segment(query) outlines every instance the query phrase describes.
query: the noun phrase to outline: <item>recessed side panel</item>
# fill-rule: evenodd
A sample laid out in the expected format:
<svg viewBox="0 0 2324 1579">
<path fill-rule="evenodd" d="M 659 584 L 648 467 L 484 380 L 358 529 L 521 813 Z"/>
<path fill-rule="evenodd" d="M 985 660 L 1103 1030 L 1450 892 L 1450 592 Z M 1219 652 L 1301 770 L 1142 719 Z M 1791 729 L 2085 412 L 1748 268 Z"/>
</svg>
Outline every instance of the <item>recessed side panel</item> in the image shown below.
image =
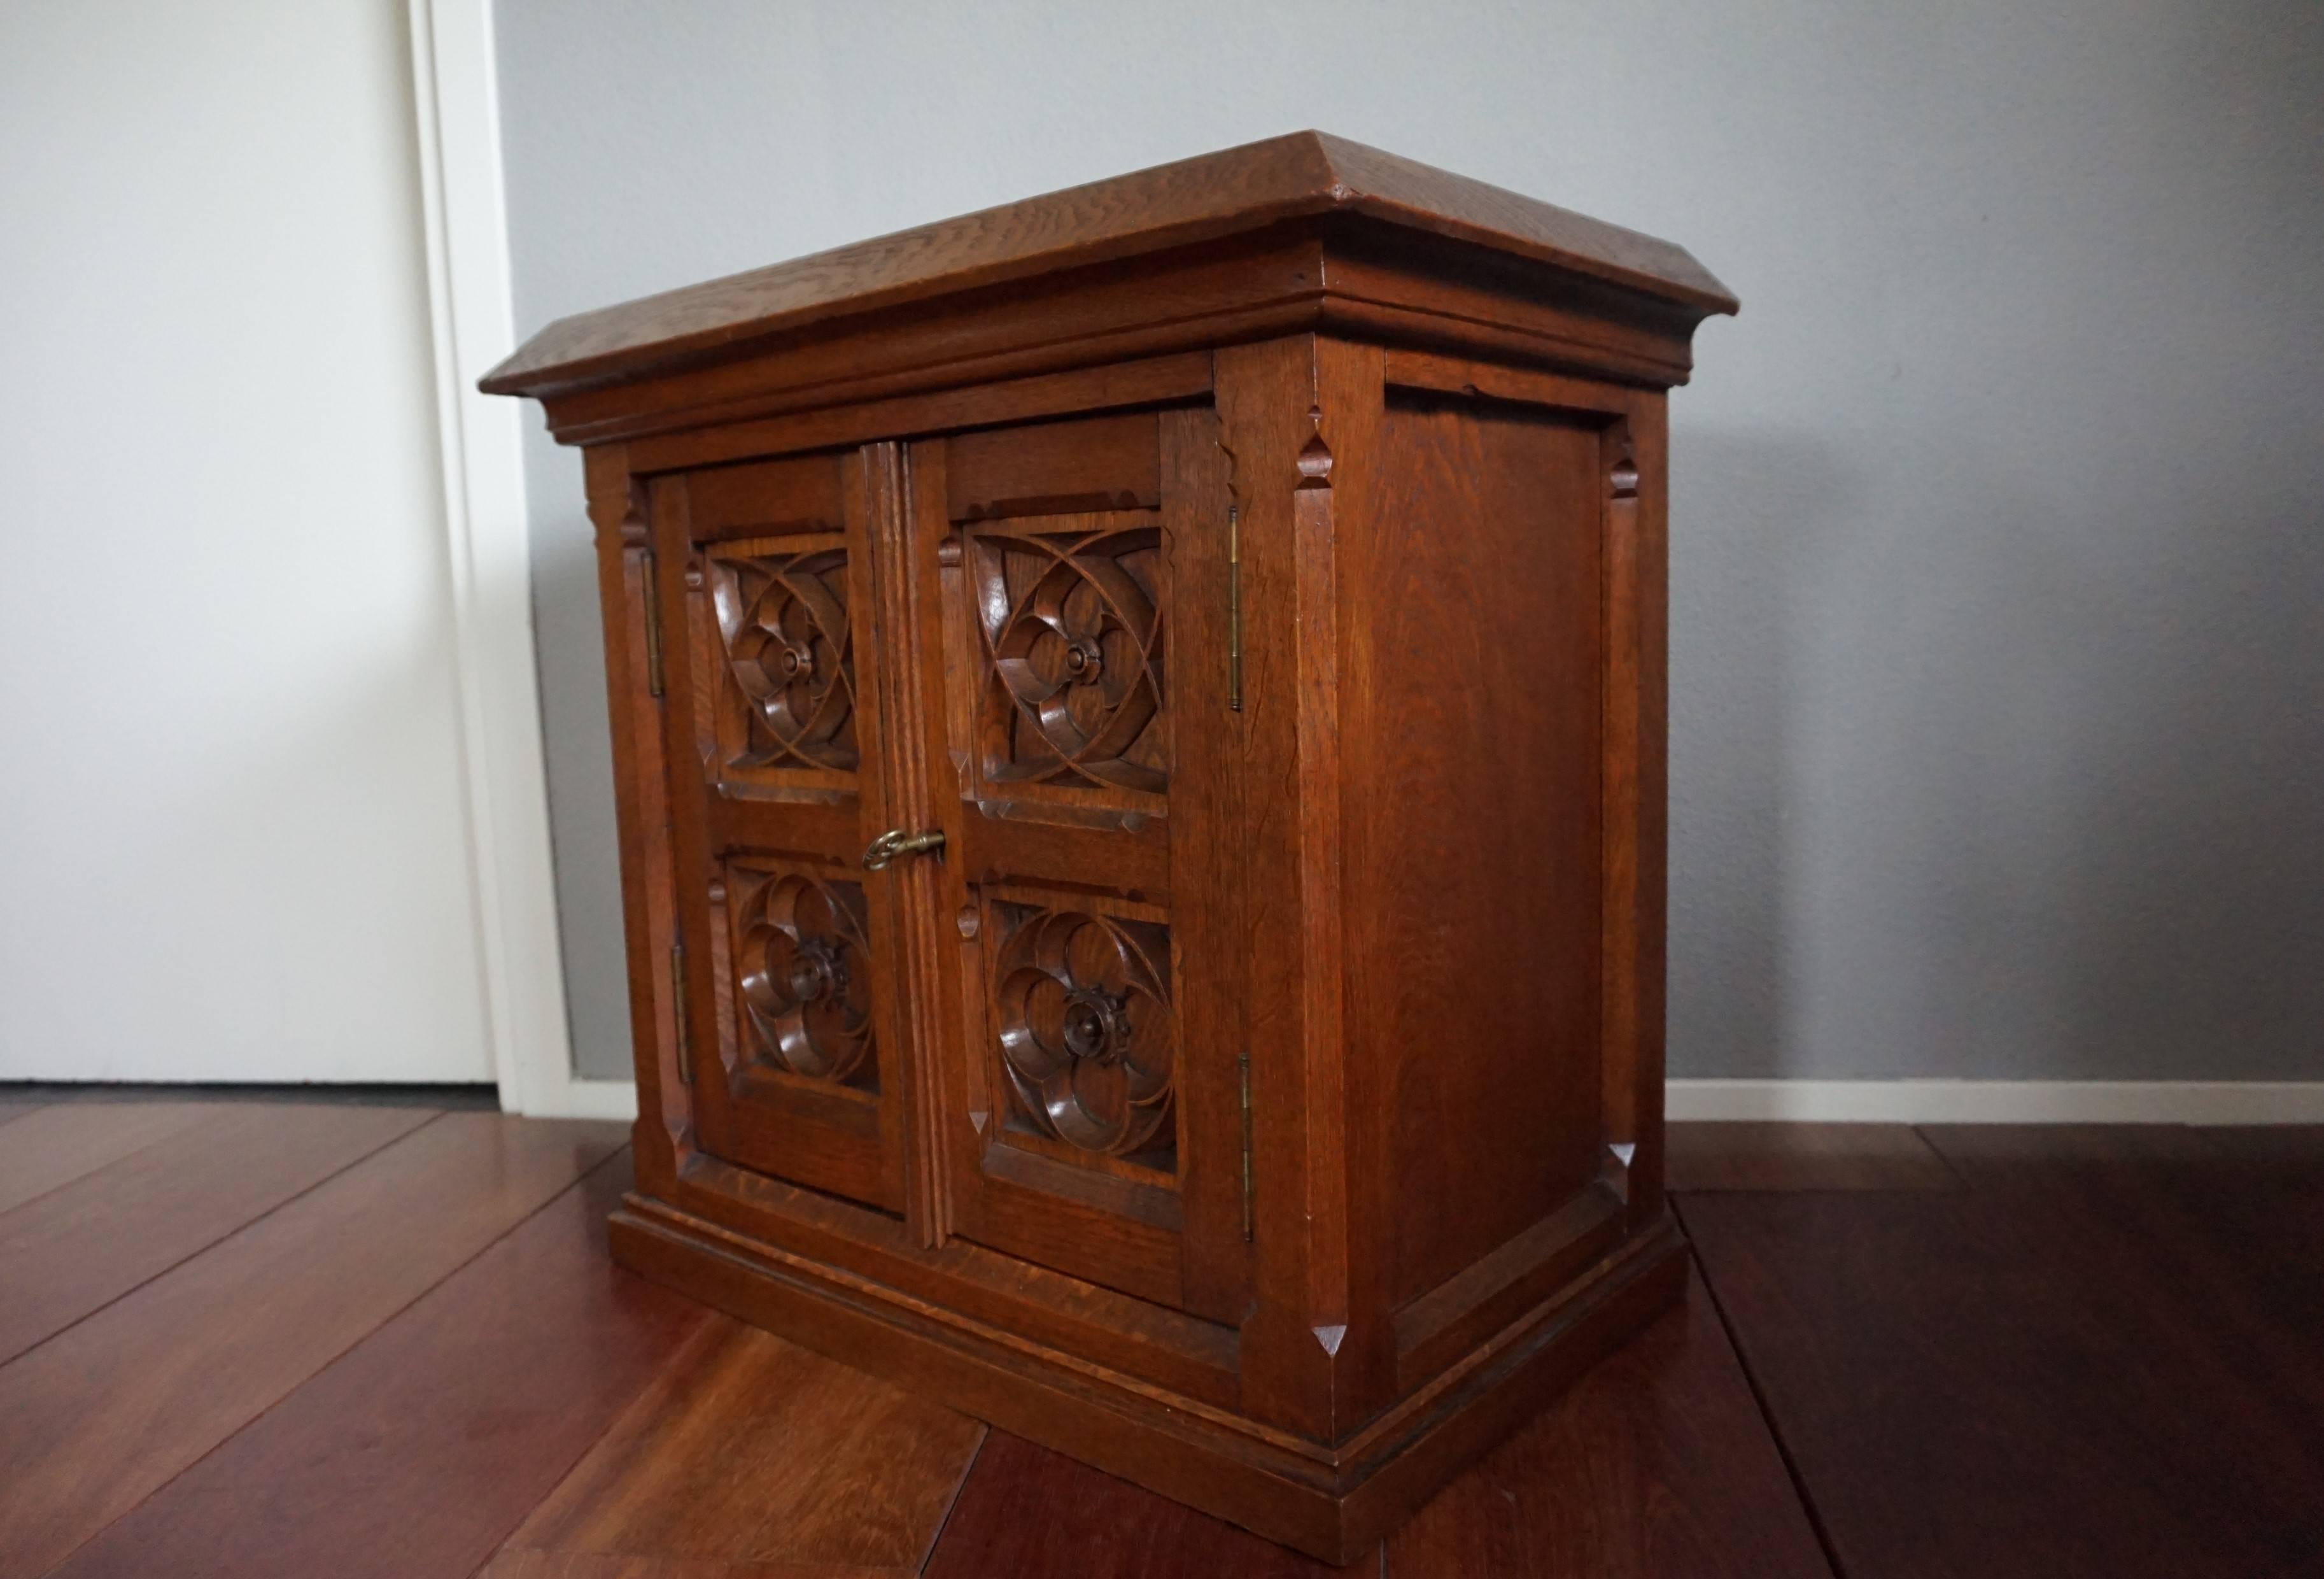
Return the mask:
<svg viewBox="0 0 2324 1579">
<path fill-rule="evenodd" d="M 1344 582 L 1346 911 L 1351 958 L 1349 1037 L 1376 1078 L 1389 1251 L 1386 1278 L 1406 1351 L 1473 1304 L 1456 1280 L 1502 1252 L 1535 1263 L 1606 1219 L 1589 1202 L 1604 1189 L 1600 1002 L 1603 621 L 1600 415 L 1390 389 L 1380 437 L 1376 525 L 1362 543 L 1342 546 L 1361 572 Z"/>
</svg>

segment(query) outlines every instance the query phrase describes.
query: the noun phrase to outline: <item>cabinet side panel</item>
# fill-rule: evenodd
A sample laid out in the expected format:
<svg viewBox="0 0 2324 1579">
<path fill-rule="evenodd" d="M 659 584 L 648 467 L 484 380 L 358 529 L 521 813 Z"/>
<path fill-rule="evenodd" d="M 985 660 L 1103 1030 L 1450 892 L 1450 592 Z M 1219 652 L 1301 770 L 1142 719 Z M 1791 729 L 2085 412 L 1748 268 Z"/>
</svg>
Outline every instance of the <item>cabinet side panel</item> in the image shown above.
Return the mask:
<svg viewBox="0 0 2324 1579">
<path fill-rule="evenodd" d="M 1395 1305 L 1406 1305 L 1555 1214 L 1591 1186 L 1600 1170 L 1600 964 L 1603 612 L 1598 429 L 1535 409 L 1397 392 L 1391 394 L 1381 431 L 1378 507 L 1348 613 L 1363 635 L 1349 650 L 1345 744 L 1351 1039 L 1378 1080 Z"/>
</svg>

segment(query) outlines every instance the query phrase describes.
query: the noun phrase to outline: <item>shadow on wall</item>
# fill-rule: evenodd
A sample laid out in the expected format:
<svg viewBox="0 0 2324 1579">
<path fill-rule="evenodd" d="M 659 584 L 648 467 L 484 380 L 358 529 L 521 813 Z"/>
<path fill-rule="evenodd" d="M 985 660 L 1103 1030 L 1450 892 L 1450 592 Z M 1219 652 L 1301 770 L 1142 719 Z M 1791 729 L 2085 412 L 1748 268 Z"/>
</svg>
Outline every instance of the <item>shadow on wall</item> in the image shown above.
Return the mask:
<svg viewBox="0 0 2324 1579">
<path fill-rule="evenodd" d="M 586 1078 L 629 1079 L 632 1069 L 612 752 L 593 526 L 586 515 L 579 455 L 559 448 L 540 429 L 537 412 L 529 414 L 527 470 L 534 610 L 558 904 L 575 1071 Z"/>
<path fill-rule="evenodd" d="M 1699 433 L 1680 429 L 1673 437 L 1671 578 L 1668 1067 L 1674 1076 L 1748 1077 L 1778 1074 L 1788 1040 L 1786 964 L 1794 919 L 1786 914 L 1786 796 L 1794 705 L 1786 690 L 1797 591 L 1846 527 L 1851 494 L 1826 448 L 1804 435 Z"/>
<path fill-rule="evenodd" d="M 2289 483 L 2276 493 L 2154 499 L 2116 515 L 2071 492 L 2034 498 L 1961 473 L 1872 477 L 1798 435 L 1682 432 L 1674 439 L 1670 1068 L 1682 1076 L 2316 1079 L 2324 1070 L 2324 542 Z"/>
</svg>

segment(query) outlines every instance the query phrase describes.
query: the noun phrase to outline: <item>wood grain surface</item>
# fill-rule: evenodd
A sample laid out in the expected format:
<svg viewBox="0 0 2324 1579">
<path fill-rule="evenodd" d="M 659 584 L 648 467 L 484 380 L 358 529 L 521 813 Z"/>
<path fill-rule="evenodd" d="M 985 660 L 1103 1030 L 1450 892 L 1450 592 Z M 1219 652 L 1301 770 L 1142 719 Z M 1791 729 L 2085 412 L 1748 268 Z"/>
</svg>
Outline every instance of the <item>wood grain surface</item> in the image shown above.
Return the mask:
<svg viewBox="0 0 2324 1579">
<path fill-rule="evenodd" d="M 536 1551 L 505 1551 L 498 1555 L 479 1573 L 478 1579 L 891 1579 L 899 1571 L 803 1564 L 727 1563 L 723 1561 Z"/>
<path fill-rule="evenodd" d="M 908 1574 L 918 1569 L 984 1434 L 982 1426 L 882 1381 L 722 1316 L 715 1318 L 506 1543 L 510 1551 L 683 1559 L 695 1563 L 801 1565 Z"/>
<path fill-rule="evenodd" d="M 629 1177 L 613 1128 L 372 1110 L 420 1127 L 215 1242 L 0 1367 L 0 1575 L 334 1575 L 505 1579 L 872 1579 L 872 1575 L 1278 1575 L 1333 1569 L 1056 1454 L 966 1421 L 610 1269 L 602 1222 Z M 1823 1137 L 1782 1126 L 1744 1149 L 1746 1186 L 1682 1194 L 1705 1270 L 1687 1305 L 1610 1357 L 1350 1571 L 1395 1576 L 1826 1574 L 1803 1491 L 1846 1575 L 2312 1574 L 2324 1566 L 2323 1478 L 2324 1129 L 1932 1128 L 1951 1188 L 1882 1184 L 1908 1132 Z M 267 1104 L 275 1146 L 199 1143 L 247 1140 L 244 1103 L 171 1131 L 130 1104 L 105 1102 L 82 1136 L 114 1160 L 0 1220 L 48 1232 L 0 1240 L 0 1295 L 78 1273 L 62 1250 L 78 1214 L 91 1259 L 148 1253 L 135 1204 L 168 1223 L 170 1157 L 207 1211 L 263 1199 L 299 1144 L 361 1143 L 360 1109 Z"/>
<path fill-rule="evenodd" d="M 1435 1575 L 1524 1574 L 1536 1579 L 1760 1579 L 1831 1574 L 1711 1298 L 1696 1276 L 1686 1302 L 1601 1363 L 1494 1454 L 1464 1473 L 1388 1543 L 1388 1579 L 1429 1579 Z"/>
<path fill-rule="evenodd" d="M 0 1362 L 4 1362 L 433 1118 L 427 1109 L 339 1107 L 303 1109 L 297 1122 L 285 1123 L 281 1108 L 259 1103 L 211 1106 L 201 1120 L 5 1214 L 0 1223 Z"/>
<path fill-rule="evenodd" d="M 1969 1187 L 1955 1193 L 1691 1195 L 1682 1214 L 1845 1573 L 1889 1575 L 2266 1575 L 2324 1572 L 2324 1172 L 2220 1153 L 2216 1139 L 2194 1131 L 1930 1130 L 1929 1136 Z"/>
<path fill-rule="evenodd" d="M 560 320 L 542 329 L 480 383 L 488 392 L 516 393 L 626 370 L 775 331 L 800 329 L 844 312 L 866 311 L 1260 229 L 1286 220 L 1339 209 L 1551 264 L 1702 311 L 1734 312 L 1734 296 L 1683 248 L 1567 209 L 1318 132 L 1304 131 L 1022 200 Z"/>
<path fill-rule="evenodd" d="M 1667 1187 L 1674 1191 L 1960 1189 L 1960 1181 L 1919 1132 L 1908 1126 L 1871 1123 L 1800 1124 L 1779 1122 L 1671 1122 L 1667 1127 Z"/>
<path fill-rule="evenodd" d="M 694 1334 L 714 1320 L 705 1309 L 609 1265 L 604 1222 L 631 1180 L 626 1155 L 609 1159 L 81 1549 L 58 1573 L 69 1578 L 207 1573 L 245 1579 L 328 1574 L 338 1579 L 463 1579 L 476 1569 Z"/>
<path fill-rule="evenodd" d="M 447 1114 L 0 1369 L 0 1547 L 19 1573 L 39 1574 L 130 1510 L 605 1158 L 621 1141 L 617 1127 Z M 139 1110 L 93 1106 L 55 1110 L 132 1120 Z"/>
<path fill-rule="evenodd" d="M 1247 1531 L 1012 1436 L 996 1431 L 987 1439 L 926 1569 L 930 1579 L 972 1579 L 1002 1574 L 1035 1579 L 1174 1579 L 1182 1574 L 1213 1579 L 1301 1579 L 1335 1574 L 1371 1574 L 1379 1571 L 1376 1552 L 1342 1570 L 1267 1541 Z"/>
<path fill-rule="evenodd" d="M 0 1145 L 0 1212 L 9 1212 L 28 1201 L 85 1177 L 156 1141 L 205 1121 L 216 1109 L 199 1103 L 156 1103 L 111 1110 L 100 1104 L 64 1103 L 34 1108 L 10 1125 L 6 1142 Z"/>
</svg>

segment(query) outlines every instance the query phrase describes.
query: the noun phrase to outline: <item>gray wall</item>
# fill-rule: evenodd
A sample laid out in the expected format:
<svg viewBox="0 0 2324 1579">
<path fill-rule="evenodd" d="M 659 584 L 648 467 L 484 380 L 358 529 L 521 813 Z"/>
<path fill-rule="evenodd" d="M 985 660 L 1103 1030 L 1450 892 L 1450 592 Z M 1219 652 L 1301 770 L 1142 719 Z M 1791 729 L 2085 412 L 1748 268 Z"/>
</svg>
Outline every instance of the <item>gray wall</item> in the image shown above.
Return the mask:
<svg viewBox="0 0 2324 1579">
<path fill-rule="evenodd" d="M 2324 1065 L 2324 8 L 2309 0 L 1958 0 L 1943 5 L 1173 4 L 1169 5 L 622 4 L 502 0 L 502 85 L 519 325 L 1172 158 L 1312 125 L 1683 242 L 1742 295 L 1745 316 L 1705 326 L 1696 383 L 1674 395 L 1671 1065 L 1675 1075 L 2300 1078 Z M 586 1071 L 621 1071 L 626 1042 L 599 643 L 577 458 L 539 439 L 530 456 L 543 676 L 574 1024 Z"/>
</svg>

